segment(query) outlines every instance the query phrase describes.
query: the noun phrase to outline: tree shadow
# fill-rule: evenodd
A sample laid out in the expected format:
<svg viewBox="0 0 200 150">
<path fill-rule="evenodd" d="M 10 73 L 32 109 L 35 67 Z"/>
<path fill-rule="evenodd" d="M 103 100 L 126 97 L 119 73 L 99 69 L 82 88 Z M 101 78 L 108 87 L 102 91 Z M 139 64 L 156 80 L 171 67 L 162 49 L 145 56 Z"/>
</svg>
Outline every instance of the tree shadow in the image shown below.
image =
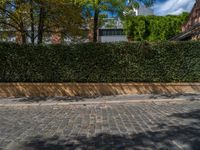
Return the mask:
<svg viewBox="0 0 200 150">
<path fill-rule="evenodd" d="M 194 110 L 190 112 L 180 113 L 175 113 L 169 116 L 170 117 L 180 118 L 185 119 L 195 119 L 196 121 L 196 122 L 200 123 L 200 113 L 200 109 L 196 109 L 198 110 Z M 200 124 L 199 125 L 199 130 L 200 128 Z"/>
<path fill-rule="evenodd" d="M 162 98 L 167 99 L 174 99 L 179 98 L 187 100 L 192 101 L 200 100 L 200 94 L 186 93 L 177 93 L 173 94 L 158 94 L 150 95 L 150 97 L 148 98 L 153 99 L 158 99 Z"/>
<path fill-rule="evenodd" d="M 161 124 L 157 124 L 157 129 L 153 131 L 149 131 L 137 133 L 127 134 L 113 134 L 103 133 L 93 136 L 89 137 L 85 135 L 72 136 L 68 135 L 62 136 L 58 135 L 51 137 L 38 136 L 29 138 L 24 142 L 20 144 L 20 149 L 23 150 L 65 150 L 78 149 L 82 150 L 87 149 L 102 149 L 109 150 L 113 149 L 119 150 L 123 149 L 138 150 L 154 149 L 165 150 L 174 150 L 178 149 L 195 150 L 200 150 L 200 109 L 189 112 L 185 113 L 176 113 L 166 117 L 173 119 L 195 119 L 195 121 L 185 124 L 169 125 L 166 120 Z"/>
<path fill-rule="evenodd" d="M 192 93 L 199 93 L 200 91 L 199 84 L 191 83 L 184 84 L 174 83 L 169 84 L 165 83 L 15 83 L 10 84 L 8 83 L 6 84 L 1 84 L 0 89 L 1 97 L 44 97 L 53 96 L 51 97 L 58 96 L 67 96 L 71 97 L 78 96 L 104 96 L 115 95 L 138 94 L 174 94 L 179 93 L 177 94 Z"/>
<path fill-rule="evenodd" d="M 69 96 L 53 97 L 47 97 L 43 96 L 45 97 L 25 97 L 13 100 L 15 101 L 13 102 L 25 102 L 32 103 L 47 102 L 45 101 L 54 102 L 71 102 L 86 101 L 88 99 L 97 98 L 97 95 L 96 97 L 94 96 L 75 96 L 69 97 Z"/>
<path fill-rule="evenodd" d="M 182 126 L 180 127 L 171 127 L 166 131 L 162 131 L 150 132 L 128 135 L 113 135 L 104 133 L 98 135 L 94 137 L 89 138 L 85 136 L 71 138 L 67 137 L 65 138 L 53 137 L 49 138 L 39 137 L 30 139 L 27 143 L 23 143 L 21 150 L 28 150 L 30 149 L 35 150 L 56 150 L 81 149 L 109 149 L 107 150 L 114 149 L 128 149 L 126 148 L 139 150 L 154 149 L 161 149 L 165 150 L 172 149 L 181 149 L 176 145 L 180 144 L 180 148 L 182 146 L 186 149 L 199 150 L 200 141 L 199 137 L 200 137 L 200 130 L 193 127 Z"/>
<path fill-rule="evenodd" d="M 200 100 L 200 94 L 178 93 L 176 94 L 153 94 L 129 95 L 122 95 L 104 96 L 47 96 L 49 97 L 45 96 L 25 97 L 11 98 L 7 98 L 9 100 L 15 102 L 35 103 L 44 102 L 71 102 L 90 101 L 95 101 L 114 100 L 142 100 L 147 99 L 151 100 L 162 99 L 172 99 L 180 98 L 186 100 L 193 101 Z M 6 98 L 0 98 L 0 100 L 5 100 Z"/>
</svg>

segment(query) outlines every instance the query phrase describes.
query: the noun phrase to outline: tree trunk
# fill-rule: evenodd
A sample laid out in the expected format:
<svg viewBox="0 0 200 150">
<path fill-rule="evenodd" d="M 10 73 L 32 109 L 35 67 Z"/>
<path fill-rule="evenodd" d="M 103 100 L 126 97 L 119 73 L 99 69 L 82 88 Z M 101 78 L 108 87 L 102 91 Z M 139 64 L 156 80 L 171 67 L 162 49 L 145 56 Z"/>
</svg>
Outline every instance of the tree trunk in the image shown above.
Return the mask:
<svg viewBox="0 0 200 150">
<path fill-rule="evenodd" d="M 27 42 L 26 32 L 22 32 L 21 35 L 23 45 L 24 44 L 28 43 Z"/>
<path fill-rule="evenodd" d="M 94 13 L 94 18 L 93 22 L 94 20 L 93 25 L 94 23 L 93 32 L 93 42 L 95 42 L 96 44 L 97 40 L 97 31 L 98 33 L 97 29 L 98 31 L 99 16 L 99 11 L 96 9 Z"/>
<path fill-rule="evenodd" d="M 35 31 L 34 27 L 35 29 L 34 19 L 33 12 L 34 14 L 33 9 L 33 0 L 30 0 L 30 4 L 31 8 L 30 6 L 30 11 L 31 25 L 31 42 L 34 46 L 35 40 Z"/>
<path fill-rule="evenodd" d="M 19 43 L 22 44 L 26 44 L 27 42 L 27 31 L 24 25 L 23 19 L 22 16 L 20 16 L 19 21 L 19 36 L 20 36 L 19 40 L 20 38 Z M 21 3 L 21 1 L 16 1 L 16 10 L 20 7 Z"/>
<path fill-rule="evenodd" d="M 43 42 L 44 27 L 44 22 L 46 14 L 45 13 L 45 6 L 44 2 L 41 2 L 40 7 L 39 19 L 38 30 L 38 44 L 42 44 Z"/>
<path fill-rule="evenodd" d="M 24 25 L 23 21 L 21 19 L 20 24 L 20 28 L 21 40 L 22 44 L 26 44 L 27 42 L 27 33 L 25 28 Z"/>
</svg>

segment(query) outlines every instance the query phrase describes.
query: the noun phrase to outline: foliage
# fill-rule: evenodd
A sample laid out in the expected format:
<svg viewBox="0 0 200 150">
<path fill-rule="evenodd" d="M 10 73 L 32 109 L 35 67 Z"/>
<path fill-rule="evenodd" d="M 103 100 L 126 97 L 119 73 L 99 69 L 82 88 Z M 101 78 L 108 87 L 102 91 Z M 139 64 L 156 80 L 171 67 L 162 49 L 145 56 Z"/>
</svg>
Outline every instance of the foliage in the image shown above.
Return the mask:
<svg viewBox="0 0 200 150">
<path fill-rule="evenodd" d="M 117 13 L 121 18 L 123 16 L 123 12 L 129 12 L 139 5 L 139 4 L 143 4 L 147 6 L 151 6 L 153 4 L 154 0 L 129 0 L 128 6 L 127 4 L 127 0 L 81 0 L 83 5 L 84 5 L 84 17 L 89 18 L 89 22 L 92 17 L 93 22 L 92 26 L 93 36 L 93 42 L 97 42 L 97 31 L 103 21 L 103 17 L 104 19 L 107 15 L 106 11 L 107 12 Z"/>
<path fill-rule="evenodd" d="M 151 6 L 155 0 L 130 0 L 127 6 L 127 0 L 0 0 L 0 28 L 4 31 L 2 32 L 16 31 L 18 36 L 21 43 L 27 43 L 28 39 L 30 39 L 32 44 L 39 43 L 37 44 L 42 44 L 46 36 L 48 37 L 53 34 L 61 34 L 62 37 L 76 37 L 80 38 L 83 34 L 83 28 L 84 23 L 88 23 L 90 28 L 93 34 L 93 41 L 97 43 L 97 31 L 103 22 L 103 20 L 106 16 L 105 12 L 109 12 L 118 13 L 119 16 L 123 16 L 123 12 L 128 12 L 139 6 L 139 2 L 147 6 Z M 5 35 L 8 33 L 2 33 L 2 38 L 6 39 Z M 92 20 L 92 26 L 90 24 Z"/>
<path fill-rule="evenodd" d="M 29 37 L 33 45 L 37 41 L 39 45 L 43 42 L 45 34 L 53 34 L 58 32 L 65 36 L 74 36 L 80 35 L 80 29 L 82 26 L 83 21 L 82 18 L 82 6 L 74 0 L 0 0 L 0 25 L 2 30 L 6 32 L 11 31 L 16 31 L 20 35 L 22 39 L 22 43 L 26 43 Z"/>
<path fill-rule="evenodd" d="M 130 38 L 135 41 L 142 41 L 146 40 L 151 41 L 163 40 L 167 40 L 172 37 L 181 32 L 181 27 L 186 20 L 188 13 L 184 13 L 178 16 L 174 16 L 170 15 L 166 16 L 142 16 L 130 17 L 125 18 L 124 23 L 125 30 L 129 38 Z"/>
<path fill-rule="evenodd" d="M 106 11 L 107 12 L 111 12 L 115 11 L 115 8 L 119 5 L 122 0 L 84 0 L 83 3 L 83 13 L 86 20 L 88 20 L 88 24 L 91 24 L 89 30 L 91 30 L 93 34 L 92 36 L 93 40 L 93 42 L 97 42 L 97 31 L 101 24 L 102 24 L 103 20 L 107 15 Z M 92 25 L 91 23 L 92 21 Z"/>
<path fill-rule="evenodd" d="M 93 43 L 73 45 L 64 46 L 62 45 L 33 46 L 29 45 L 20 45 L 9 43 L 0 43 L 0 82 L 200 82 L 200 42 L 168 42 L 150 43 L 138 42 L 136 43 L 107 43 L 103 44 L 99 43 Z"/>
</svg>

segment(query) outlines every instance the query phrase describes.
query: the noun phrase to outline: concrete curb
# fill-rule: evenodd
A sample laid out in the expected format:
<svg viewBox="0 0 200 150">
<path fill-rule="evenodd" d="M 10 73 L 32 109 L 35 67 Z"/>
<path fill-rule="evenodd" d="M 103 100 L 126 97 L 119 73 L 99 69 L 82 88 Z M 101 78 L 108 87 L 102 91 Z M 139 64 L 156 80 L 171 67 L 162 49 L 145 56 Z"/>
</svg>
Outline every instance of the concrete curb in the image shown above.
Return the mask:
<svg viewBox="0 0 200 150">
<path fill-rule="evenodd" d="M 177 102 L 175 103 L 180 102 L 187 102 L 190 100 L 184 99 L 145 99 L 143 100 L 119 100 L 105 101 L 107 100 L 103 101 L 93 101 L 77 102 L 61 102 L 39 103 L 20 103 L 10 104 L 12 103 L 8 104 L 0 104 L 0 107 L 20 107 L 37 106 L 60 106 L 77 105 L 86 105 L 103 104 L 115 104 L 132 103 L 148 103 L 157 102 L 155 103 L 162 102 L 171 102 L 169 103 Z"/>
</svg>

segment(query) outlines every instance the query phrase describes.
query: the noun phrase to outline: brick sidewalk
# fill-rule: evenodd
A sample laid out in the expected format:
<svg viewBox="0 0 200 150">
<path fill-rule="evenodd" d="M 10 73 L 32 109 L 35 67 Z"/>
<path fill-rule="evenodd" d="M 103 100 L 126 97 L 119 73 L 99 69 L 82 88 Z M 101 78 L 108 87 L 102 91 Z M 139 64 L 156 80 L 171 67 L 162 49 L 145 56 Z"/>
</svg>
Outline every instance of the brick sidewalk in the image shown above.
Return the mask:
<svg viewBox="0 0 200 150">
<path fill-rule="evenodd" d="M 170 103 L 166 102 L 139 103 L 109 104 L 76 105 L 60 106 L 53 106 L 5 107 L 0 107 L 0 149 L 19 150 L 63 150 L 74 149 L 78 150 L 87 149 L 106 149 L 110 150 L 112 149 L 143 150 L 150 149 L 154 150 L 159 149 L 168 149 L 172 150 L 176 149 L 199 150 L 200 140 L 200 101 L 183 101 Z"/>
</svg>

